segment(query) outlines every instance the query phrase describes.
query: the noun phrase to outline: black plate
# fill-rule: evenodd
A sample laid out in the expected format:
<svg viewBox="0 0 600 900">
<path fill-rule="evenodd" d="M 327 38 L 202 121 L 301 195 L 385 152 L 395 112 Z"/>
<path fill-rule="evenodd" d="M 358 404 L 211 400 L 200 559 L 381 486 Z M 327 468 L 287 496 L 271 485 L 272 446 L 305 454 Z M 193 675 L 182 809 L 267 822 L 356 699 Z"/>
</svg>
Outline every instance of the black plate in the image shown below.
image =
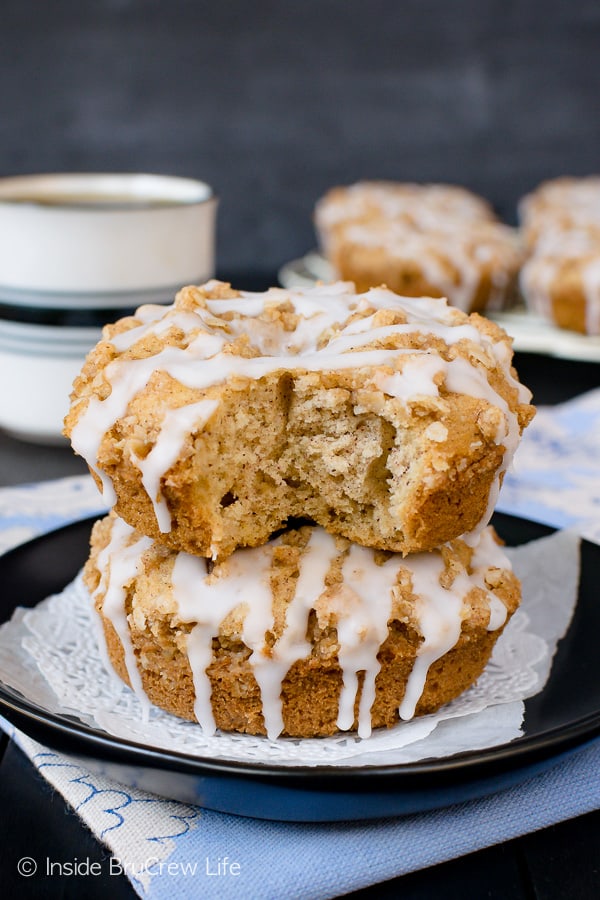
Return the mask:
<svg viewBox="0 0 600 900">
<path fill-rule="evenodd" d="M 576 611 L 567 635 L 560 643 L 548 683 L 539 695 L 526 701 L 525 736 L 498 747 L 403 765 L 347 767 L 285 767 L 272 764 L 231 762 L 154 749 L 107 735 L 65 715 L 49 714 L 0 682 L 0 710 L 5 717 L 25 733 L 49 747 L 76 757 L 90 770 L 129 785 L 224 812 L 286 821 L 328 821 L 375 818 L 422 811 L 489 794 L 519 782 L 558 761 L 561 757 L 600 734 L 600 655 L 597 650 L 597 636 L 600 632 L 600 605 L 597 601 L 597 584 L 600 573 L 600 547 L 584 541 L 582 545 L 582 574 Z M 84 520 L 20 546 L 0 558 L 0 622 L 8 619 L 17 605 L 33 606 L 50 594 L 61 590 L 75 575 L 87 556 L 91 520 Z M 508 544 L 520 544 L 553 532 L 551 528 L 497 513 L 493 523 Z"/>
</svg>

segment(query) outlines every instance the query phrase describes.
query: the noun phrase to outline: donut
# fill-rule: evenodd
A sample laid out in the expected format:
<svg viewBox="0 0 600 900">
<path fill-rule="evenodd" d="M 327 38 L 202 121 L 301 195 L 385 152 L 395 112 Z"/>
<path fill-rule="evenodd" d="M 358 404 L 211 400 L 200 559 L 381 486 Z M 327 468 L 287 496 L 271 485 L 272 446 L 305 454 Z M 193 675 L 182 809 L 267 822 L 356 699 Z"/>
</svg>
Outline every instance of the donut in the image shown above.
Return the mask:
<svg viewBox="0 0 600 900">
<path fill-rule="evenodd" d="M 345 188 L 334 188 L 317 203 L 314 218 L 320 245 L 339 278 L 352 280 L 360 291 L 382 284 L 403 295 L 445 297 L 455 306 L 467 312 L 503 307 L 514 294 L 522 254 L 516 231 L 498 222 L 487 202 L 465 189 L 449 185 L 428 185 L 361 182 Z"/>
<path fill-rule="evenodd" d="M 371 220 L 381 220 L 402 222 L 420 232 L 435 231 L 442 225 L 472 222 L 495 222 L 495 217 L 492 208 L 484 199 L 460 186 L 445 184 L 424 184 L 387 181 L 361 181 L 350 185 L 331 188 L 315 205 L 314 221 L 322 247 L 327 248 L 330 237 L 334 240 L 337 227 L 352 222 Z"/>
<path fill-rule="evenodd" d="M 529 309 L 556 326 L 584 334 L 600 335 L 600 176 L 590 176 L 583 178 L 558 178 L 544 183 L 521 201 L 519 211 L 525 241 L 531 253 L 522 269 L 520 277 L 521 292 Z"/>
<path fill-rule="evenodd" d="M 76 452 L 86 459 L 107 501 L 132 528 L 177 550 L 221 560 L 239 547 L 262 545 L 291 518 L 304 517 L 358 544 L 406 554 L 431 549 L 489 522 L 504 472 L 533 413 L 530 392 L 519 383 L 511 366 L 511 342 L 498 326 L 476 315 L 467 316 L 440 299 L 402 298 L 383 288 L 357 294 L 351 285 L 339 283 L 294 292 L 281 289 L 249 294 L 214 280 L 201 287 L 184 287 L 170 307 L 142 306 L 135 315 L 105 328 L 103 340 L 92 350 L 75 384 L 65 430 Z"/>
<path fill-rule="evenodd" d="M 452 304 L 463 311 L 481 311 L 487 308 L 501 309 L 514 293 L 521 257 L 513 229 L 494 223 L 478 223 L 454 229 L 420 232 L 401 223 L 378 220 L 351 223 L 338 229 L 336 241 L 332 241 L 329 258 L 338 277 L 354 281 L 358 290 L 365 290 L 374 285 L 383 283 L 393 291 L 410 296 L 447 297 Z"/>
<path fill-rule="evenodd" d="M 600 335 L 600 229 L 596 235 L 591 230 L 580 230 L 565 231 L 558 239 L 555 231 L 545 239 L 538 237 L 537 248 L 524 265 L 520 277 L 521 292 L 529 309 L 556 326 L 583 334 Z"/>
<path fill-rule="evenodd" d="M 600 232 L 600 176 L 572 177 L 564 176 L 544 182 L 520 200 L 518 210 L 522 234 L 529 250 L 534 250 L 540 240 L 548 247 L 549 238 L 558 247 L 568 230 Z"/>
<path fill-rule="evenodd" d="M 100 618 L 111 665 L 142 699 L 178 716 L 198 722 L 207 735 L 216 729 L 269 736 L 317 737 L 352 730 L 367 739 L 373 729 L 434 711 L 473 685 L 483 670 L 499 635 L 520 602 L 520 585 L 491 527 L 484 530 L 472 547 L 460 539 L 435 551 L 406 557 L 360 547 L 312 525 L 289 530 L 259 548 L 239 550 L 219 564 L 173 550 L 142 536 L 113 514 L 95 524 L 84 579 Z"/>
</svg>

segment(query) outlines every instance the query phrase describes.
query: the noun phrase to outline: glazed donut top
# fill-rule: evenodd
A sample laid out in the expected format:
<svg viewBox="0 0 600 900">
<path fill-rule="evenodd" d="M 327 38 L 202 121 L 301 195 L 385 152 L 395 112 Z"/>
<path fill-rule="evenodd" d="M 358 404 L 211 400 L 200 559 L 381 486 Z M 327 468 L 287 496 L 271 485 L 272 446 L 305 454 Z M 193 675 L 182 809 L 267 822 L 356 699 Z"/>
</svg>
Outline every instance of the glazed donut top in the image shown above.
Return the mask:
<svg viewBox="0 0 600 900">
<path fill-rule="evenodd" d="M 600 335 L 600 228 L 597 233 L 587 230 L 578 229 L 570 231 L 550 231 L 541 235 L 534 252 L 523 266 L 520 275 L 521 289 L 531 309 L 547 320 L 553 321 L 553 298 L 563 292 L 581 296 L 584 301 L 584 325 L 586 335 Z"/>
<path fill-rule="evenodd" d="M 381 181 L 362 181 L 346 187 L 334 187 L 317 202 L 314 215 L 316 227 L 325 239 L 339 225 L 354 221 L 380 219 L 403 222 L 408 227 L 421 231 L 447 230 L 471 222 L 496 221 L 488 202 L 462 187 L 453 185 L 404 183 Z"/>
<path fill-rule="evenodd" d="M 539 240 L 545 241 L 547 247 L 549 239 L 554 242 L 554 249 L 559 249 L 566 230 L 575 229 L 580 232 L 586 232 L 600 244 L 600 176 L 589 176 L 580 178 L 562 177 L 545 182 L 521 200 L 519 206 L 519 216 L 528 246 L 532 247 L 537 246 Z"/>
<path fill-rule="evenodd" d="M 455 393 L 470 395 L 490 403 L 488 418 L 496 443 L 504 448 L 503 474 L 518 444 L 521 431 L 533 414 L 530 392 L 519 383 L 511 366 L 512 352 L 510 340 L 499 326 L 475 314 L 469 316 L 447 305 L 444 299 L 400 297 L 381 287 L 358 295 L 351 284 L 341 283 L 294 291 L 273 288 L 263 294 L 234 291 L 227 285 L 213 280 L 202 287 L 184 287 L 172 306 L 142 306 L 135 315 L 105 328 L 104 338 L 90 354 L 75 385 L 65 429 L 77 453 L 83 457 L 102 482 L 107 503 L 116 502 L 111 482 L 97 466 L 99 449 L 104 437 L 127 412 L 130 401 L 144 390 L 153 391 L 153 378 L 168 379 L 168 388 L 158 391 L 144 422 L 145 451 L 137 462 L 154 486 L 176 458 L 189 427 L 201 428 L 218 405 L 220 385 L 260 379 L 273 373 L 343 373 L 351 390 L 372 390 L 394 399 L 400 410 Z"/>
<path fill-rule="evenodd" d="M 421 231 L 403 221 L 378 219 L 349 222 L 339 226 L 336 236 L 338 254 L 343 252 L 343 245 L 351 256 L 357 247 L 368 248 L 377 253 L 384 252 L 386 259 L 418 265 L 428 283 L 452 297 L 452 304 L 463 310 L 470 309 L 480 284 L 482 271 L 489 271 L 492 286 L 490 305 L 493 305 L 493 289 L 502 295 L 510 278 L 518 269 L 523 258 L 516 231 L 499 223 L 486 221 L 470 221 L 458 227 L 450 222 L 440 222 L 436 230 Z"/>
<path fill-rule="evenodd" d="M 412 719 L 431 664 L 455 646 L 465 623 L 496 632 L 519 603 L 519 589 L 510 564 L 490 527 L 472 548 L 459 539 L 435 551 L 405 557 L 366 549 L 313 527 L 287 532 L 259 548 L 239 550 L 209 572 L 206 559 L 165 550 L 113 515 L 95 524 L 92 557 L 86 568 L 86 583 L 122 641 L 130 683 L 143 702 L 144 698 L 127 620 L 126 597 L 133 579 L 144 576 L 146 588 L 132 606 L 133 623 L 143 629 L 145 621 L 168 620 L 174 629 L 183 626 L 181 639 L 194 677 L 196 718 L 206 733 L 214 733 L 215 724 L 210 701 L 210 685 L 206 670 L 212 659 L 214 638 L 242 641 L 251 650 L 250 663 L 260 688 L 266 730 L 271 739 L 282 732 L 281 685 L 292 664 L 311 655 L 312 643 L 307 638 L 311 610 L 317 617 L 313 637 L 320 658 L 337 657 L 343 677 L 337 724 L 341 731 L 352 727 L 360 673 L 365 673 L 358 714 L 358 735 L 364 739 L 371 734 L 370 710 L 375 696 L 375 679 L 381 667 L 376 655 L 388 634 L 389 622 L 396 619 L 422 635 L 400 710 L 401 719 Z"/>
<path fill-rule="evenodd" d="M 583 302 L 583 319 L 577 329 L 592 335 L 600 334 L 600 176 L 589 176 L 580 178 L 562 177 L 544 183 L 520 202 L 519 211 L 526 242 L 531 253 L 520 274 L 521 289 L 530 307 L 545 319 L 554 320 L 554 301 L 557 296 L 570 297 L 580 297 Z"/>
</svg>

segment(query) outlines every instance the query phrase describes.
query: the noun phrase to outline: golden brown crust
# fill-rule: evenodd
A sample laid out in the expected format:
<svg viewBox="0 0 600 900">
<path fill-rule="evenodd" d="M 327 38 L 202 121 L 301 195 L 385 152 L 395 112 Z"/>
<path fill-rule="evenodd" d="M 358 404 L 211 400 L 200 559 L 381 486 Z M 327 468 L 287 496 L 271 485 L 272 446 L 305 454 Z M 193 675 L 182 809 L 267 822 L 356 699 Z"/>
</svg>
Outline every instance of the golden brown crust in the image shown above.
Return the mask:
<svg viewBox="0 0 600 900">
<path fill-rule="evenodd" d="M 436 377 L 435 395 L 419 392 L 407 403 L 381 390 L 376 379 L 402 374 L 415 358 L 429 353 L 445 366 L 459 359 L 472 366 L 475 376 L 482 376 L 516 420 L 519 433 L 533 416 L 533 408 L 520 399 L 518 387 L 491 348 L 502 345 L 507 360 L 513 353 L 504 331 L 482 317 L 451 311 L 452 326 L 471 328 L 485 340 L 474 341 L 467 335 L 450 345 L 434 332 L 393 330 L 407 319 L 401 309 L 370 309 L 367 296 L 366 307 L 348 318 L 352 324 L 373 315 L 372 327 L 386 330 L 386 336 L 366 345 L 367 350 L 407 349 L 387 365 L 312 372 L 301 368 L 275 371 L 256 379 L 237 376 L 203 389 L 191 388 L 158 367 L 130 400 L 125 411 L 105 433 L 98 447 L 97 466 L 113 481 L 117 513 L 144 534 L 194 554 L 223 558 L 239 546 L 260 546 L 291 517 L 308 516 L 331 532 L 365 545 L 406 553 L 431 549 L 475 527 L 487 509 L 489 490 L 501 466 L 506 443 L 496 440 L 505 414 L 488 399 L 450 390 L 442 377 Z M 72 435 L 91 403 L 111 395 L 106 369 L 154 356 L 166 348 L 185 348 L 192 338 L 177 325 L 177 315 L 204 308 L 214 296 L 240 296 L 225 285 L 216 282 L 202 288 L 185 288 L 178 296 L 173 312 L 165 313 L 165 324 L 173 315 L 173 327 L 157 334 L 147 335 L 120 352 L 111 341 L 141 325 L 137 318 L 125 319 L 105 331 L 106 339 L 91 353 L 74 388 L 72 408 L 66 420 L 66 433 Z M 141 463 L 155 446 L 166 412 L 203 400 L 215 401 L 216 408 L 202 428 L 190 429 L 175 460 L 161 476 L 159 488 L 170 514 L 170 531 L 160 532 L 153 500 L 142 485 Z M 219 320 L 221 330 L 233 329 L 226 352 L 252 360 L 261 355 L 249 338 L 234 331 L 242 317 L 232 314 Z M 298 322 L 282 297 L 260 319 L 260 325 L 291 335 Z M 341 331 L 341 323 L 322 336 L 324 345 Z"/>
<path fill-rule="evenodd" d="M 532 251 L 545 242 L 549 233 L 556 236 L 559 251 L 561 235 L 566 238 L 573 231 L 588 233 L 588 237 L 595 237 L 598 241 L 600 229 L 600 176 L 577 177 L 563 176 L 542 183 L 520 200 L 519 207 L 519 217 L 524 241 L 528 249 Z"/>
<path fill-rule="evenodd" d="M 175 554 L 156 543 L 143 553 L 141 571 L 127 586 L 128 623 L 143 687 L 152 703 L 176 715 L 194 721 L 194 682 L 186 651 L 185 636 L 194 625 L 180 620 L 171 582 Z M 343 675 L 339 664 L 334 599 L 343 583 L 341 564 L 349 543 L 338 540 L 338 553 L 325 580 L 326 590 L 315 602 L 307 633 L 313 649 L 308 657 L 294 662 L 283 681 L 281 695 L 285 734 L 302 737 L 334 734 Z M 241 638 L 245 606 L 242 602 L 223 622 L 213 640 L 213 659 L 207 670 L 211 686 L 213 714 L 218 728 L 254 734 L 265 734 L 260 691 L 249 660 L 250 651 Z M 461 634 L 456 646 L 430 667 L 425 688 L 416 708 L 416 715 L 431 713 L 472 685 L 483 671 L 502 628 L 489 632 L 490 610 L 486 594 L 475 585 L 464 596 Z M 387 636 L 377 655 L 382 668 L 376 680 L 376 694 L 371 713 L 373 727 L 390 726 L 398 721 L 398 712 L 421 639 L 417 609 L 409 570 L 400 568 Z M 273 643 L 282 634 L 310 530 L 305 528 L 287 533 L 274 553 L 269 577 L 273 596 Z M 510 619 L 520 601 L 520 586 L 512 571 L 491 566 L 484 577 L 488 589 L 502 602 Z M 450 588 L 457 576 L 469 573 L 473 550 L 460 540 L 443 548 L 444 567 L 439 582 Z M 92 552 L 85 569 L 85 581 L 92 594 L 99 585 L 98 555 L 109 542 L 114 515 L 96 524 L 92 540 Z M 109 656 L 119 676 L 129 684 L 123 647 L 109 619 L 102 617 Z M 96 605 L 102 616 L 104 594 L 97 592 Z M 228 562 L 220 564 L 226 578 Z M 219 565 L 211 577 L 221 577 Z M 248 602 L 252 603 L 252 588 L 250 584 Z M 390 558 L 383 554 L 380 561 Z"/>
<path fill-rule="evenodd" d="M 467 311 L 481 311 L 488 307 L 499 308 L 513 300 L 522 256 L 518 233 L 498 222 L 486 201 L 465 189 L 450 185 L 422 185 L 385 182 L 360 182 L 353 185 L 332 189 L 316 204 L 315 223 L 321 247 L 339 277 L 353 281 L 360 291 L 381 284 L 405 296 L 446 296 L 451 303 Z"/>
<path fill-rule="evenodd" d="M 531 310 L 559 327 L 585 334 L 600 335 L 600 177 L 593 176 L 585 178 L 560 178 L 544 183 L 520 202 L 522 230 L 531 255 L 521 271 L 521 288 L 524 299 Z"/>
<path fill-rule="evenodd" d="M 337 186 L 330 189 L 316 202 L 314 218 L 318 233 L 326 243 L 331 232 L 340 225 L 351 222 L 384 220 L 400 222 L 421 232 L 430 227 L 443 225 L 447 223 L 460 224 L 471 222 L 495 222 L 496 218 L 490 204 L 483 198 L 461 186 L 448 184 L 429 184 L 386 181 L 362 181 L 349 185 Z"/>
<path fill-rule="evenodd" d="M 558 327 L 584 334 L 598 334 L 600 326 L 600 310 L 594 314 L 593 308 L 597 306 L 596 296 L 590 296 L 586 281 L 586 271 L 591 267 L 598 269 L 600 262 L 600 240 L 596 253 L 575 253 L 571 255 L 561 255 L 553 252 L 534 254 L 523 268 L 521 279 L 522 291 L 526 302 L 530 309 Z"/>
<path fill-rule="evenodd" d="M 319 662 L 311 660 L 295 662 L 284 680 L 282 688 L 282 710 L 285 735 L 296 737 L 330 736 L 339 731 L 336 723 L 342 679 L 341 669 L 335 661 Z M 226 650 L 220 654 L 207 671 L 211 682 L 213 712 L 217 729 L 250 734 L 265 734 L 260 691 L 249 662 Z M 415 715 L 419 716 L 432 713 L 461 694 L 477 681 L 488 662 L 501 631 L 489 632 L 482 628 L 475 634 L 462 636 L 455 648 L 431 666 Z M 164 650 L 155 640 L 133 635 L 135 651 L 148 662 L 140 672 L 145 693 L 152 704 L 182 718 L 195 722 L 193 678 L 187 657 L 177 650 L 165 661 Z M 415 656 L 416 635 L 395 622 L 379 654 L 382 667 L 376 681 L 376 698 L 371 711 L 372 728 L 391 727 L 399 721 L 398 712 Z M 102 619 L 109 657 L 119 677 L 129 685 L 122 645 L 111 624 Z M 360 692 L 355 703 L 355 721 L 352 730 L 356 730 Z"/>
<path fill-rule="evenodd" d="M 364 223 L 360 229 L 368 233 L 368 242 L 363 242 L 359 230 L 348 228 L 339 228 L 330 246 L 329 258 L 337 275 L 356 284 L 358 290 L 366 290 L 381 283 L 401 295 L 416 297 L 420 296 L 447 297 L 451 303 L 469 312 L 480 312 L 489 307 L 498 308 L 506 305 L 514 298 L 516 282 L 522 259 L 522 255 L 515 235 L 503 226 L 470 226 L 468 235 L 462 234 L 459 247 L 455 235 L 452 240 L 444 233 L 428 235 L 417 242 L 411 239 L 411 235 L 390 235 L 387 228 L 381 229 L 380 243 L 375 242 L 376 228 L 370 223 Z"/>
</svg>

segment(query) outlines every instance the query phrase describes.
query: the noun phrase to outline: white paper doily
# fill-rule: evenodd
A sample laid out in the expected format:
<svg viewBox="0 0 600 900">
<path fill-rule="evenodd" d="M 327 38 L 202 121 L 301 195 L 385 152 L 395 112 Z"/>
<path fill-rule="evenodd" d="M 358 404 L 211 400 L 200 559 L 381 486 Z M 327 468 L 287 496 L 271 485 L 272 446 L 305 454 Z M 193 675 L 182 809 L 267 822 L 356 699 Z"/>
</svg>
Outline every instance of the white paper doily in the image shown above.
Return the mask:
<svg viewBox="0 0 600 900">
<path fill-rule="evenodd" d="M 206 758 L 284 765 L 378 765 L 399 764 L 507 743 L 521 734 L 525 699 L 541 691 L 548 677 L 558 640 L 565 634 L 575 608 L 579 574 L 579 538 L 570 532 L 562 532 L 507 552 L 523 585 L 523 603 L 497 643 L 491 662 L 475 686 L 437 713 L 374 732 L 367 741 L 343 733 L 330 738 L 269 740 L 261 737 L 220 733 L 206 738 L 199 726 L 153 708 L 145 721 L 141 703 L 106 664 L 98 643 L 98 623 L 80 576 L 60 594 L 45 601 L 32 610 L 17 610 L 11 621 L 0 628 L 0 664 L 4 682 L 48 712 L 72 715 L 91 726 L 132 742 Z"/>
</svg>

